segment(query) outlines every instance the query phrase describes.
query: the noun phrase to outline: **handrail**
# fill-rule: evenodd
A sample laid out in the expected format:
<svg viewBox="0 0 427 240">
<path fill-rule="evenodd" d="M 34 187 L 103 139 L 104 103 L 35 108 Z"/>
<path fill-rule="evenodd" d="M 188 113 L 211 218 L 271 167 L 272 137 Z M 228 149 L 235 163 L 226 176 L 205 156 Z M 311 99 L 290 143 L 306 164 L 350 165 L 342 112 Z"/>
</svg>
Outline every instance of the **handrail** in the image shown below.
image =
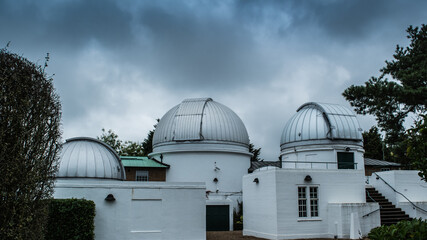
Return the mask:
<svg viewBox="0 0 427 240">
<path fill-rule="evenodd" d="M 286 168 L 283 166 L 288 163 L 292 163 L 295 164 L 295 168 L 297 168 L 297 164 L 310 164 L 310 168 L 313 169 L 313 164 L 324 164 L 326 165 L 326 169 L 328 169 L 329 164 L 333 164 L 337 165 L 337 169 L 338 169 L 339 163 L 337 162 L 320 162 L 300 161 L 282 161 L 282 168 Z M 344 165 L 353 165 L 354 168 L 352 169 L 357 169 L 357 163 L 352 163 L 348 164 L 348 163 Z"/>
<path fill-rule="evenodd" d="M 370 196 L 369 191 L 365 189 L 366 192 L 369 198 L 375 202 L 379 203 L 377 201 Z"/>
<path fill-rule="evenodd" d="M 417 206 L 411 201 L 403 194 L 398 191 L 392 187 L 392 186 L 376 173 L 374 171 L 374 173 L 377 177 L 378 178 L 380 179 L 395 192 L 401 195 L 407 200 L 408 200 L 409 203 L 411 203 L 414 209 L 416 208 L 426 213 L 427 213 L 427 210 L 425 210 Z"/>
<path fill-rule="evenodd" d="M 369 191 L 365 189 L 366 192 L 369 198 L 374 201 L 374 202 L 379 204 L 379 208 L 368 213 L 362 216 L 362 217 L 366 217 L 375 212 L 378 211 L 382 208 L 380 204 L 374 199 L 370 196 Z"/>
<path fill-rule="evenodd" d="M 379 207 L 379 208 L 368 213 L 362 216 L 362 217 L 366 217 L 375 212 L 380 211 L 381 207 Z"/>
</svg>

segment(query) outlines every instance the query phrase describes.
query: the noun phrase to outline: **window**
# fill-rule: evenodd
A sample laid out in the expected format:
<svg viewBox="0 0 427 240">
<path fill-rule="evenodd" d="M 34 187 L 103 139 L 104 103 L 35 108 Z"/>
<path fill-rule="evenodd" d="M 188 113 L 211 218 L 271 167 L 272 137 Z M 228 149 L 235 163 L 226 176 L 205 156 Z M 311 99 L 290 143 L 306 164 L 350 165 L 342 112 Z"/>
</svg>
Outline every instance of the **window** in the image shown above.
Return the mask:
<svg viewBox="0 0 427 240">
<path fill-rule="evenodd" d="M 307 206 L 306 191 L 306 187 L 298 187 L 298 201 L 299 217 L 307 217 Z"/>
<path fill-rule="evenodd" d="M 355 169 L 354 158 L 354 153 L 352 152 L 338 152 L 337 155 L 338 169 Z"/>
<path fill-rule="evenodd" d="M 318 188 L 316 187 L 310 187 L 310 209 L 311 217 L 318 217 Z"/>
<path fill-rule="evenodd" d="M 318 187 L 316 186 L 299 186 L 298 189 L 298 213 L 299 217 L 318 217 L 319 215 L 318 202 Z M 307 210 L 310 209 L 310 211 Z"/>
<path fill-rule="evenodd" d="M 149 177 L 148 171 L 136 171 L 136 179 L 134 180 L 139 181 L 148 181 L 148 175 Z"/>
</svg>

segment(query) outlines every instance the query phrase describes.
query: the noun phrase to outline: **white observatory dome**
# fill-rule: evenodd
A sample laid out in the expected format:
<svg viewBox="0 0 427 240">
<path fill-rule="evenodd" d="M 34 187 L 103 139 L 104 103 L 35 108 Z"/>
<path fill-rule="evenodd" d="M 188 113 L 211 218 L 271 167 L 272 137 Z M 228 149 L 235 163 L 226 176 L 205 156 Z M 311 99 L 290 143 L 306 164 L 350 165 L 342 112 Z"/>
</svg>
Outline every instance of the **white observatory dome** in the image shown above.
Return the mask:
<svg viewBox="0 0 427 240">
<path fill-rule="evenodd" d="M 63 146 L 60 155 L 59 166 L 59 170 L 56 177 L 59 178 L 91 178 L 112 179 L 125 180 L 125 171 L 120 159 L 116 152 L 108 145 L 96 139 L 84 137 L 67 139 Z"/>
<path fill-rule="evenodd" d="M 310 102 L 304 104 L 298 108 L 297 112 L 286 124 L 282 133 L 281 142 L 281 149 L 282 151 L 288 148 L 299 146 L 317 144 L 344 143 L 344 144 L 349 143 L 356 145 L 362 146 L 362 139 L 361 128 L 354 112 L 347 108 L 336 104 L 330 104 Z"/>
<path fill-rule="evenodd" d="M 246 129 L 241 119 L 229 108 L 209 98 L 195 98 L 193 99 L 186 99 L 166 113 L 161 119 L 156 128 L 153 139 L 153 154 L 168 152 L 187 151 L 225 151 L 245 153 L 248 154 L 249 137 Z"/>
</svg>

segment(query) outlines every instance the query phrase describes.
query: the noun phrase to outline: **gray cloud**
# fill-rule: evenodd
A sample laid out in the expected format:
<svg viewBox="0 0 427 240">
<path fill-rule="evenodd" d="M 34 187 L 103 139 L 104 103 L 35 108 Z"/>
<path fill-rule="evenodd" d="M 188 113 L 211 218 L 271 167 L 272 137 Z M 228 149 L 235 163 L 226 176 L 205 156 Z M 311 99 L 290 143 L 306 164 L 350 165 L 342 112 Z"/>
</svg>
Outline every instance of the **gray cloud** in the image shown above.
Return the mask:
<svg viewBox="0 0 427 240">
<path fill-rule="evenodd" d="M 396 44 L 407 45 L 405 30 L 408 25 L 420 25 L 427 17 L 427 2 L 423 1 L 249 1 L 47 1 L 22 1 L 2 0 L 0 4 L 0 46 L 5 46 L 8 41 L 12 42 L 10 49 L 42 64 L 46 52 L 51 53 L 51 61 L 47 72 L 54 73 L 55 85 L 62 99 L 64 116 L 64 134 L 66 138 L 78 135 L 93 136 L 99 135 L 102 127 L 114 129 L 123 139 L 142 140 L 157 118 L 185 98 L 209 96 L 235 110 L 245 122 L 253 142 L 263 149 L 264 159 L 277 158 L 280 135 L 284 124 L 301 104 L 307 101 L 334 102 L 348 106 L 340 93 L 351 84 L 361 84 L 373 75 L 377 75 L 385 60 L 391 58 Z M 369 128 L 374 121 L 363 119 L 364 129 Z"/>
<path fill-rule="evenodd" d="M 72 51 L 83 46 L 93 39 L 108 47 L 119 47 L 131 43 L 132 39 L 130 25 L 131 19 L 128 13 L 118 7 L 116 2 L 112 1 L 55 1 L 51 2 L 25 1 L 6 1 L 1 2 L 0 9 L 0 17 L 1 27 L 7 30 L 5 33 L 15 41 L 20 42 L 32 42 L 35 46 L 40 45 L 51 46 L 52 49 L 63 48 Z"/>
</svg>

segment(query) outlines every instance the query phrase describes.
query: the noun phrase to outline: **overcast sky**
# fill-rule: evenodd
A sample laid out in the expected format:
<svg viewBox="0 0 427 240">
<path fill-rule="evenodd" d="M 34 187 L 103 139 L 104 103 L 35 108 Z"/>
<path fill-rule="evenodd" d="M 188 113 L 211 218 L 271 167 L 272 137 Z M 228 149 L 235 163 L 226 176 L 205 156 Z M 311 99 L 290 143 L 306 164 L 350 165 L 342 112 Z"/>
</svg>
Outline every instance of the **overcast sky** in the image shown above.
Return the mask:
<svg viewBox="0 0 427 240">
<path fill-rule="evenodd" d="M 427 1 L 393 1 L 389 0 L 343 1 L 334 0 L 316 1 L 108 1 L 32 1 L 0 0 L 0 47 L 4 47 L 10 41 L 10 50 L 42 65 L 47 52 L 51 54 L 47 72 L 53 76 L 56 89 L 61 98 L 63 113 L 63 138 L 82 136 L 97 137 L 103 128 L 113 130 L 124 140 L 142 141 L 158 119 L 168 110 L 186 98 L 199 97 L 210 97 L 234 110 L 246 125 L 251 141 L 258 147 L 262 147 L 262 157 L 268 160 L 276 160 L 280 150 L 280 138 L 283 127 L 299 106 L 308 101 L 336 103 L 350 107 L 341 94 L 349 85 L 361 85 L 372 76 L 377 76 L 386 59 L 390 60 L 397 44 L 407 46 L 406 29 L 410 25 L 419 26 L 427 20 Z M 375 122 L 372 117 L 358 116 L 363 129 L 368 130 Z"/>
</svg>

